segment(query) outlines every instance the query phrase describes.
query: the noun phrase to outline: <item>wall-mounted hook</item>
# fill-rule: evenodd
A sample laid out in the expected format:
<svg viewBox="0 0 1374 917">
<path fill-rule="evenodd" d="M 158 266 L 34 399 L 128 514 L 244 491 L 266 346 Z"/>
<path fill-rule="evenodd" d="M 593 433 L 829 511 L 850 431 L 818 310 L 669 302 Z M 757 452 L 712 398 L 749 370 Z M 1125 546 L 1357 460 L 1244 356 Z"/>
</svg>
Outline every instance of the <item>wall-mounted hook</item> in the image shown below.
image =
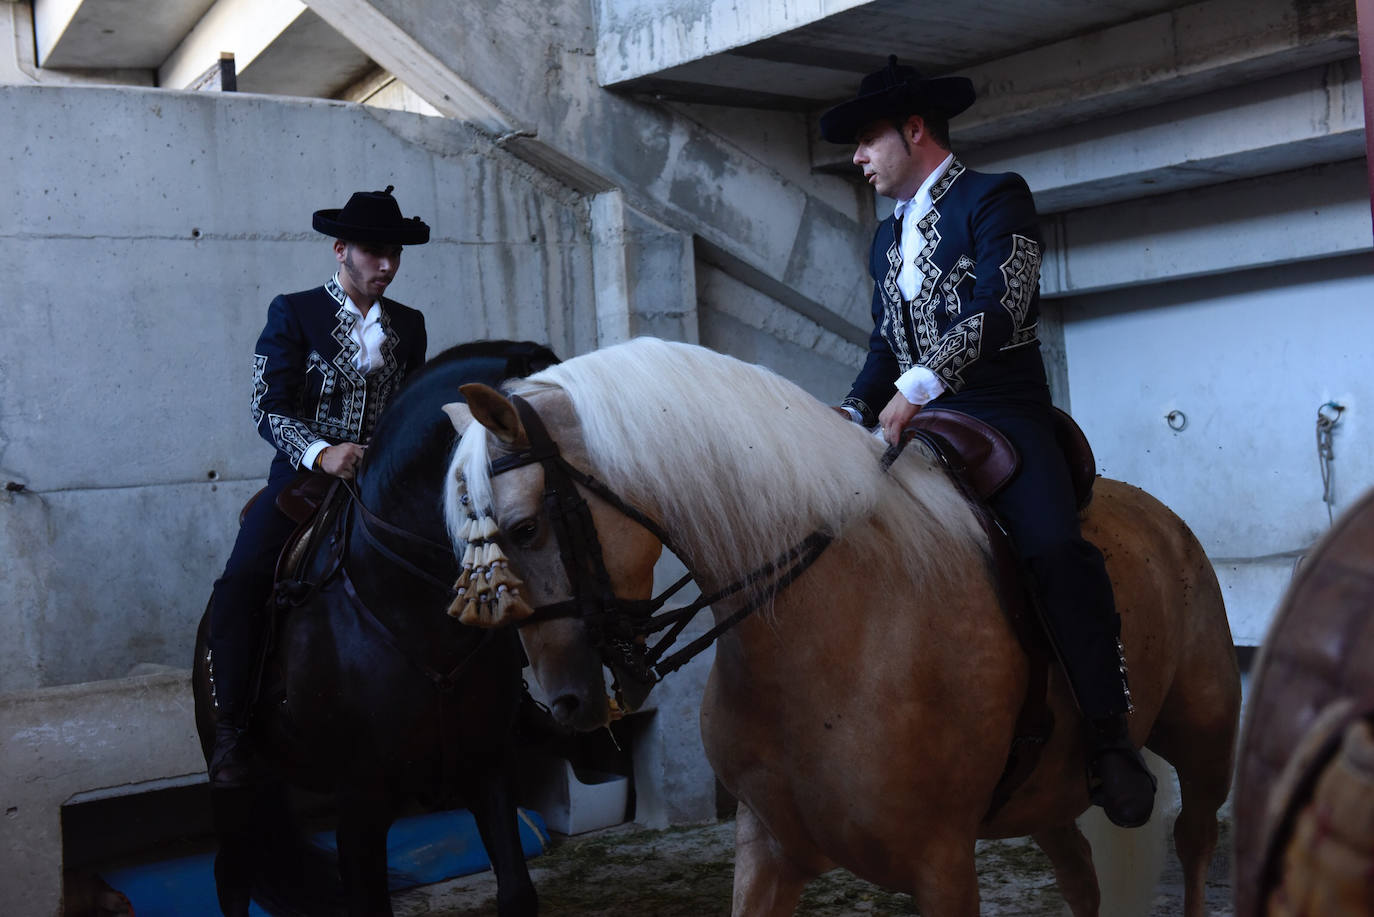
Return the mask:
<svg viewBox="0 0 1374 917">
<path fill-rule="evenodd" d="M 1165 418 L 1166 422 L 1170 428 L 1176 432 L 1181 431 L 1186 428 L 1188 421 L 1185 413 L 1176 409 L 1170 411 Z"/>
</svg>

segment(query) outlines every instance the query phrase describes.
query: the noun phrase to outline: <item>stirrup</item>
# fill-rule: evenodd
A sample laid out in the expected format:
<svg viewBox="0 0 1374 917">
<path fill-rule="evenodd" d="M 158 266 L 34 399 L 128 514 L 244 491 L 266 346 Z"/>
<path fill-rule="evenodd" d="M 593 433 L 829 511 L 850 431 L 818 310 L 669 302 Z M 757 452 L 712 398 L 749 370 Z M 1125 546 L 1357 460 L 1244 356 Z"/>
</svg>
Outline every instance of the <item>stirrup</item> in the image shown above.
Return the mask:
<svg viewBox="0 0 1374 917">
<path fill-rule="evenodd" d="M 1124 828 L 1135 828 L 1146 824 L 1152 817 L 1158 782 L 1138 750 L 1127 744 L 1101 746 L 1090 753 L 1087 769 L 1089 797 L 1092 804 L 1101 807 L 1111 823 Z M 1107 780 L 1103 775 L 1103 762 L 1110 758 L 1113 762 L 1109 767 L 1116 792 L 1113 799 L 1108 793 Z M 1148 797 L 1141 778 L 1149 781 Z"/>
</svg>

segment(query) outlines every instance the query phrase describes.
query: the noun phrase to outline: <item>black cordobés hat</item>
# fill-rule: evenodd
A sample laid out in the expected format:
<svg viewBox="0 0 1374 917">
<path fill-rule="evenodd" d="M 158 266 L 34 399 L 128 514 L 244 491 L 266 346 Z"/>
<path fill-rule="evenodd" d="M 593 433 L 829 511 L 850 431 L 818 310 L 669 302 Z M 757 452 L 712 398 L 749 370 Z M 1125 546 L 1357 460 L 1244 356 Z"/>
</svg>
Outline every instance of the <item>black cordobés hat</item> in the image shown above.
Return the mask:
<svg viewBox="0 0 1374 917">
<path fill-rule="evenodd" d="M 420 245 L 429 241 L 430 227 L 417 217 L 403 218 L 398 204 L 392 194 L 394 186 L 388 185 L 384 191 L 355 192 L 343 208 L 317 210 L 313 216 L 313 227 L 318 231 L 332 237 L 349 241 L 409 245 Z"/>
<path fill-rule="evenodd" d="M 826 140 L 833 143 L 853 143 L 859 130 L 865 125 L 878 119 L 907 114 L 920 114 L 952 118 L 967 109 L 976 98 L 972 81 L 964 77 L 923 78 L 914 67 L 898 66 L 896 55 L 891 55 L 887 67 L 865 77 L 860 84 L 857 96 L 826 111 L 820 118 L 821 133 Z"/>
</svg>

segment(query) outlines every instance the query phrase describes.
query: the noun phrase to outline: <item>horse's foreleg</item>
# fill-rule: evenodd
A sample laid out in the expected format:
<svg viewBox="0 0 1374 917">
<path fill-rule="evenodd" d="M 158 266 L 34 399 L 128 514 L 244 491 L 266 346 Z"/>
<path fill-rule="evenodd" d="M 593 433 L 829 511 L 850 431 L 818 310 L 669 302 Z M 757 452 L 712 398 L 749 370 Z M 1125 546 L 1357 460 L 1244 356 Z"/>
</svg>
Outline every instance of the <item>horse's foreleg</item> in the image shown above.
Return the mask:
<svg viewBox="0 0 1374 917">
<path fill-rule="evenodd" d="M 213 867 L 217 896 L 221 911 L 227 917 L 248 917 L 250 905 L 250 890 L 253 884 L 256 864 L 254 853 L 260 841 L 256 834 L 254 815 L 257 809 L 257 790 L 253 788 L 237 788 L 210 791 L 215 827 L 219 848 L 216 854 Z"/>
<path fill-rule="evenodd" d="M 1051 861 L 1060 892 L 1074 917 L 1097 917 L 1100 905 L 1100 890 L 1093 864 L 1090 844 L 1074 822 L 1066 825 L 1045 830 L 1032 835 L 1034 841 Z"/>
<path fill-rule="evenodd" d="M 372 796 L 352 797 L 340 799 L 340 812 L 336 834 L 340 876 L 343 882 L 348 912 L 351 917 L 389 917 L 393 914 L 388 883 L 386 840 L 393 815 L 389 801 Z"/>
<path fill-rule="evenodd" d="M 497 913 L 502 917 L 533 917 L 538 911 L 537 896 L 529 875 L 520 838 L 518 816 L 507 775 L 513 771 L 511 767 L 498 767 L 480 778 L 478 791 L 471 801 L 473 814 L 497 880 Z"/>
<path fill-rule="evenodd" d="M 916 866 L 914 896 L 918 913 L 932 917 L 979 917 L 979 894 L 975 858 L 975 838 L 970 834 L 967 838 L 952 837 L 946 838 L 932 837 L 913 852 Z"/>
<path fill-rule="evenodd" d="M 732 913 L 736 917 L 775 917 L 794 913 L 804 887 L 814 875 L 802 869 L 787 856 L 776 839 L 745 803 L 740 801 L 736 817 L 735 854 Z"/>
</svg>

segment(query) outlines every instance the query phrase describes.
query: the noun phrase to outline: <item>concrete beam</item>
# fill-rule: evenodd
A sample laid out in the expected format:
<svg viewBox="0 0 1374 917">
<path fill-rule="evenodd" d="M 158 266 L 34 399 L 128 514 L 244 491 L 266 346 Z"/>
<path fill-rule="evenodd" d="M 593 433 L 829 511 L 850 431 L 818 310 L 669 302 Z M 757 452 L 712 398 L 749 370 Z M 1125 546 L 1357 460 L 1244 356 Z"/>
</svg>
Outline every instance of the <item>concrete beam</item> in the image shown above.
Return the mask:
<svg viewBox="0 0 1374 917">
<path fill-rule="evenodd" d="M 1352 59 L 1192 98 L 981 148 L 965 156 L 970 165 L 986 172 L 1016 171 L 1027 179 L 1042 215 L 1357 158 L 1364 154 L 1365 137 L 1359 64 Z"/>
<path fill-rule="evenodd" d="M 1210 0 L 998 59 L 959 72 L 974 81 L 980 101 L 951 125 L 956 149 L 966 150 L 1014 137 L 1036 136 L 1051 128 L 1165 103 L 1295 70 L 1353 58 L 1357 53 L 1355 9 L 1347 0 Z M 849 149 L 823 142 L 816 133 L 812 142 L 817 169 L 853 173 Z"/>
<path fill-rule="evenodd" d="M 218 0 L 159 68 L 159 86 L 176 89 L 190 87 L 227 52 L 234 54 L 238 91 L 328 98 L 376 67 L 365 54 L 297 0 Z"/>
<path fill-rule="evenodd" d="M 377 66 L 359 49 L 308 9 L 292 21 L 276 40 L 263 49 L 252 61 L 238 69 L 238 91 L 320 98 L 332 98 Z"/>
<path fill-rule="evenodd" d="M 1364 160 L 1357 160 L 1213 186 L 1207 188 L 1061 214 L 1042 222 L 1047 249 L 1040 281 L 1043 296 L 1063 296 L 1371 251 L 1374 245 L 1369 216 L 1369 193 Z"/>
<path fill-rule="evenodd" d="M 605 87 L 648 76 L 784 33 L 854 8 L 869 5 L 872 0 L 799 0 L 787 3 L 741 3 L 736 0 L 697 0 L 685 3 L 680 0 L 595 0 L 597 19 L 596 64 L 598 82 Z"/>
<path fill-rule="evenodd" d="M 0 84 L 17 84 L 21 85 L 98 83 L 143 86 L 153 86 L 154 74 L 150 68 L 83 69 L 76 72 L 41 68 L 38 63 L 33 6 L 24 0 L 0 0 Z"/>
<path fill-rule="evenodd" d="M 158 85 L 164 88 L 181 89 L 189 87 L 210 67 L 216 65 L 223 51 L 234 54 L 236 70 L 243 71 L 266 48 L 280 36 L 308 8 L 298 0 L 218 0 L 206 13 L 158 68 Z"/>
<path fill-rule="evenodd" d="M 630 207 L 679 232 L 693 235 L 730 254 L 734 261 L 789 289 L 790 300 L 804 300 L 810 313 L 829 313 L 856 340 L 866 337 L 868 320 L 863 298 L 851 296 L 851 278 L 862 270 L 862 239 L 868 237 L 856 199 L 850 212 L 837 211 L 829 199 L 806 185 L 836 180 L 826 176 L 782 176 L 769 163 L 750 156 L 729 139 L 663 105 L 624 98 L 602 89 L 597 82 L 590 8 L 575 0 L 482 0 L 457 6 L 437 0 L 310 0 L 313 10 L 443 113 L 471 121 L 496 136 L 501 146 L 585 194 L 620 189 Z"/>
<path fill-rule="evenodd" d="M 61 0 L 33 0 L 38 64 L 47 68 L 157 68 L 180 40 L 212 5 L 213 0 Z"/>
<path fill-rule="evenodd" d="M 981 102 L 959 121 L 959 138 L 966 143 L 978 143 L 1186 97 L 1284 72 L 1353 57 L 1357 53 L 1354 8 L 1347 0 L 1210 0 L 1092 34 L 1050 45 L 964 71 L 980 90 Z"/>
</svg>

